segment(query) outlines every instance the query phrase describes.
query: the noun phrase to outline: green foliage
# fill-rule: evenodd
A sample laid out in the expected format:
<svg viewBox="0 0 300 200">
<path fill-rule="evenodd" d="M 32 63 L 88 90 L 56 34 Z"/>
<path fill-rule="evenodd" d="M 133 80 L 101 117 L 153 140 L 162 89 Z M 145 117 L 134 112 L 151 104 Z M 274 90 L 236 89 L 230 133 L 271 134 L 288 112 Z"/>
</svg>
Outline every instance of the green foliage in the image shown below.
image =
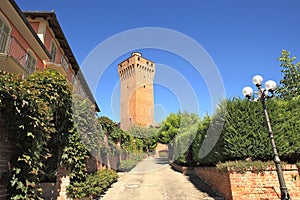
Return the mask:
<svg viewBox="0 0 300 200">
<path fill-rule="evenodd" d="M 11 175 L 11 182 L 10 192 L 12 195 L 11 199 L 34 199 L 38 197 L 40 193 L 40 191 L 36 184 L 39 180 L 39 176 L 42 172 L 44 165 L 41 161 L 47 152 L 46 145 L 49 139 L 49 135 L 55 131 L 51 120 L 53 117 L 49 104 L 39 97 L 41 92 L 39 89 L 33 88 L 30 82 L 20 80 L 13 75 L 1 71 L 0 80 L 0 111 L 6 118 L 10 131 L 9 139 L 11 140 L 15 147 L 15 162 L 13 164 L 14 168 Z"/>
<path fill-rule="evenodd" d="M 236 160 L 242 160 L 250 157 L 254 159 L 263 160 L 272 160 L 272 153 L 268 136 L 268 130 L 267 132 L 265 121 L 260 102 L 256 104 L 246 100 L 234 99 L 227 102 L 226 111 L 226 116 L 224 128 L 222 135 L 223 145 L 225 157 Z"/>
<path fill-rule="evenodd" d="M 127 141 L 127 143 L 129 151 L 134 152 L 132 151 L 144 152 L 148 152 L 156 147 L 157 143 L 157 141 L 158 129 L 154 127 L 145 127 L 137 126 L 133 126 L 128 130 L 127 129 L 126 133 L 129 137 L 129 141 Z"/>
<path fill-rule="evenodd" d="M 73 95 L 73 107 L 72 105 L 73 113 L 73 118 L 75 130 L 77 131 L 80 136 L 81 141 L 86 145 L 89 151 L 89 152 L 98 154 L 97 153 L 98 148 L 99 150 L 99 147 L 104 146 L 104 134 L 101 128 L 101 126 L 98 122 L 97 117 L 95 114 L 95 109 L 94 105 L 89 99 L 83 98 L 77 95 Z"/>
<path fill-rule="evenodd" d="M 199 124 L 197 133 L 195 137 L 191 146 L 192 156 L 193 161 L 198 162 L 199 160 L 199 155 L 200 149 L 203 143 L 203 141 L 207 135 L 207 132 L 209 128 L 210 124 L 212 120 L 210 116 L 206 115 L 203 119 Z"/>
<path fill-rule="evenodd" d="M 270 115 L 273 130 L 275 133 L 275 140 L 278 152 L 281 159 L 285 161 L 290 163 L 294 163 L 300 160 L 300 101 L 300 96 L 287 100 L 282 100 L 278 99 L 277 101 L 270 101 L 268 105 L 268 111 Z"/>
<path fill-rule="evenodd" d="M 85 178 L 87 171 L 85 163 L 85 161 L 88 157 L 88 152 L 86 146 L 81 142 L 79 134 L 75 131 L 74 134 L 70 134 L 68 140 L 68 142 L 63 150 L 63 155 L 62 153 L 61 161 L 62 165 L 66 167 L 71 169 L 70 177 L 71 183 L 71 184 L 76 181 L 83 181 Z"/>
<path fill-rule="evenodd" d="M 105 149 L 104 139 L 104 135 L 100 125 L 95 114 L 94 104 L 87 99 L 85 99 L 77 95 L 73 95 L 73 107 L 72 105 L 73 113 L 74 129 L 75 133 L 72 138 L 72 142 L 69 143 L 69 148 L 65 148 L 64 154 L 63 155 L 64 163 L 68 163 L 72 166 L 73 170 L 70 175 L 71 179 L 71 184 L 85 180 L 86 168 L 84 161 L 88 156 L 88 153 L 93 156 L 99 161 L 101 158 L 100 154 L 102 149 Z"/>
<path fill-rule="evenodd" d="M 22 80 L 13 75 L 3 72 L 0 73 L 0 113 L 5 116 L 10 130 L 9 139 L 15 147 L 15 158 L 12 164 L 14 167 L 11 173 L 10 189 L 11 199 L 38 199 L 41 191 L 36 185 L 40 181 L 53 177 L 58 166 L 62 165 L 71 169 L 71 178 L 75 180 L 80 180 L 84 178 L 85 167 L 84 163 L 87 153 L 86 148 L 79 139 L 79 135 L 74 128 L 74 124 L 72 120 L 72 100 L 71 91 L 64 77 L 54 70 L 47 69 L 33 74 L 25 80 Z"/>
<path fill-rule="evenodd" d="M 87 176 L 86 180 L 83 182 L 76 182 L 73 184 L 68 186 L 67 190 L 68 192 L 68 196 L 71 198 L 78 198 L 89 197 L 89 196 L 93 198 L 98 197 L 105 191 L 106 191 L 111 184 L 117 181 L 118 177 L 117 173 L 115 171 L 111 170 L 103 170 L 101 171 Z"/>
<path fill-rule="evenodd" d="M 123 160 L 121 161 L 119 166 L 118 169 L 120 171 L 128 172 L 129 171 L 137 165 L 138 161 L 139 160 L 133 159 L 129 159 L 127 160 Z"/>
<path fill-rule="evenodd" d="M 48 153 L 42 161 L 45 165 L 45 173 L 42 177 L 42 179 L 54 179 L 56 171 L 58 166 L 61 161 L 60 159 L 63 153 L 63 148 L 67 145 L 68 141 L 73 129 L 72 112 L 72 100 L 71 91 L 65 78 L 55 70 L 48 69 L 40 72 L 34 73 L 25 81 L 28 86 L 28 90 L 36 90 L 40 91 L 37 96 L 44 101 L 48 103 L 48 105 L 51 110 L 53 116 L 51 121 L 54 125 L 55 131 L 48 135 L 51 137 L 47 143 L 46 147 L 49 151 Z"/>
<path fill-rule="evenodd" d="M 168 152 L 164 151 L 160 151 L 159 153 L 159 157 L 168 157 Z"/>
<path fill-rule="evenodd" d="M 193 142 L 193 150 L 194 160 L 200 164 L 209 165 L 232 160 L 244 160 L 248 159 L 266 161 L 273 159 L 273 153 L 263 112 L 260 102 L 255 103 L 244 100 L 234 98 L 234 99 L 223 102 L 219 109 L 225 109 L 226 115 L 224 127 L 217 143 L 213 149 L 206 157 L 201 159 L 196 156 L 203 141 L 201 138 L 206 137 L 205 133 L 208 127 L 207 122 L 204 128 L 204 132 L 198 132 L 196 138 L 197 142 Z M 299 125 L 300 121 L 300 106 L 296 106 L 300 104 L 300 98 L 295 98 L 287 101 L 286 100 L 274 99 L 266 102 L 273 130 L 275 133 L 274 138 L 280 158 L 284 161 L 291 163 L 295 163 L 300 157 L 300 134 L 299 136 L 300 129 Z M 214 127 L 215 117 L 213 116 L 209 126 Z"/>
<path fill-rule="evenodd" d="M 98 118 L 98 121 L 103 130 L 105 134 L 108 138 L 109 139 L 114 142 L 117 143 L 120 139 L 122 135 L 122 133 L 118 127 L 118 125 L 110 119 L 109 118 L 105 116 L 102 116 Z"/>
<path fill-rule="evenodd" d="M 280 82 L 280 86 L 277 88 L 277 92 L 281 98 L 287 98 L 296 97 L 300 95 L 300 62 L 299 62 L 295 64 L 296 58 L 295 56 L 291 57 L 290 58 L 290 54 L 291 53 L 286 50 L 282 50 L 281 55 L 278 60 L 282 63 L 280 65 L 283 69 L 280 71 L 283 73 L 283 77 Z"/>
<path fill-rule="evenodd" d="M 217 168 L 219 171 L 228 172 L 234 172 L 242 174 L 245 174 L 247 170 L 256 171 L 254 172 L 261 173 L 271 167 L 275 167 L 275 165 L 273 161 L 264 162 L 262 161 L 228 161 L 226 162 L 217 164 Z"/>
<path fill-rule="evenodd" d="M 161 129 L 158 136 L 158 139 L 161 143 L 168 144 L 169 148 L 169 158 L 180 164 L 188 163 L 186 162 L 191 159 L 189 153 L 190 152 L 189 148 L 193 141 L 196 135 L 200 125 L 200 119 L 198 115 L 192 113 L 184 112 L 179 112 L 175 114 L 172 113 L 167 117 L 165 121 L 163 121 Z"/>
<path fill-rule="evenodd" d="M 170 113 L 168 117 L 162 123 L 161 128 L 159 134 L 159 142 L 161 142 L 163 144 L 169 144 L 175 137 L 178 133 L 180 125 L 181 118 L 180 113 L 174 114 L 176 113 Z"/>
</svg>

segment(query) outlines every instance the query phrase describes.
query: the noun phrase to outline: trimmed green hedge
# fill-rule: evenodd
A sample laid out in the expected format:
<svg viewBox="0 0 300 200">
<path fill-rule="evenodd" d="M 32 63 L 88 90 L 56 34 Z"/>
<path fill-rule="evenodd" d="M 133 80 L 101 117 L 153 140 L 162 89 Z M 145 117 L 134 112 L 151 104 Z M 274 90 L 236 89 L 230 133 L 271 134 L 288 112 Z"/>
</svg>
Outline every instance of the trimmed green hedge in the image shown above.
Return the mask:
<svg viewBox="0 0 300 200">
<path fill-rule="evenodd" d="M 210 123 L 205 123 L 202 121 L 201 127 L 196 136 L 192 146 L 193 160 L 204 165 L 215 165 L 220 162 L 249 159 L 267 161 L 273 159 L 273 153 L 269 137 L 265 117 L 260 102 L 255 103 L 235 98 L 224 102 L 220 106 L 220 110 L 225 111 L 226 117 L 217 114 L 213 116 Z M 282 161 L 285 161 L 289 163 L 295 163 L 300 160 L 300 98 L 294 98 L 294 99 L 287 101 L 279 99 L 273 99 L 266 102 L 269 115 L 274 133 L 275 140 L 279 155 Z M 213 128 L 221 118 L 225 120 L 225 123 L 218 141 L 212 150 L 206 157 L 201 159 L 198 157 L 200 148 L 203 142 L 203 138 L 207 137 L 207 131 L 208 127 Z"/>
<path fill-rule="evenodd" d="M 71 185 L 69 185 L 67 189 L 69 198 L 74 198 L 93 197 L 98 197 L 109 188 L 112 183 L 116 182 L 118 178 L 118 174 L 113 170 L 103 170 L 93 174 L 91 174 L 87 176 L 86 181 L 82 182 L 76 182 Z"/>
</svg>

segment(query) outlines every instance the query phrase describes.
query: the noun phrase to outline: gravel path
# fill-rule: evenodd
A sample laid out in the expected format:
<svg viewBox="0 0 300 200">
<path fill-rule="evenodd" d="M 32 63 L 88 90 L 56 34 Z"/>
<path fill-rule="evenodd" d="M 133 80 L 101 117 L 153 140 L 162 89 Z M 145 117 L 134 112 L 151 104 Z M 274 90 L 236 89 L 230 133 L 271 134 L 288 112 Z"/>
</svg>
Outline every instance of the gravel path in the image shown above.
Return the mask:
<svg viewBox="0 0 300 200">
<path fill-rule="evenodd" d="M 141 162 L 133 169 L 127 173 L 119 173 L 120 177 L 118 181 L 112 185 L 112 186 L 101 199 L 106 200 L 176 200 L 214 200 L 218 199 L 220 200 L 223 198 L 216 197 L 212 197 L 207 193 L 203 191 L 207 191 L 207 188 L 203 182 L 196 187 L 197 183 L 202 180 L 197 180 L 193 177 L 186 176 L 182 174 L 171 169 L 166 159 L 155 158 L 157 159 L 151 159 L 145 160 Z M 193 181 L 196 185 L 191 182 L 191 179 L 194 179 Z M 210 191 L 207 192 L 211 193 Z"/>
</svg>

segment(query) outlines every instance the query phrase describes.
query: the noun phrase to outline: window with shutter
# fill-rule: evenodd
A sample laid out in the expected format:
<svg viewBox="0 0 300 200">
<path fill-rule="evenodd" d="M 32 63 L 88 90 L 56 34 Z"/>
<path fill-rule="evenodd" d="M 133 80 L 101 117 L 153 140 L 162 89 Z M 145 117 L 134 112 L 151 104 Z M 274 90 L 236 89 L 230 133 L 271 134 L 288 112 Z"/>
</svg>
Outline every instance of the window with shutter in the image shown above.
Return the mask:
<svg viewBox="0 0 300 200">
<path fill-rule="evenodd" d="M 36 59 L 34 55 L 30 52 L 28 50 L 26 57 L 26 62 L 25 69 L 28 75 L 29 74 L 30 74 L 34 72 L 36 68 Z"/>
<path fill-rule="evenodd" d="M 53 62 L 57 61 L 56 60 L 57 47 L 56 46 L 54 42 L 52 41 L 50 50 L 51 60 Z"/>
<path fill-rule="evenodd" d="M 9 26 L 6 24 L 1 15 L 0 16 L 0 53 L 7 53 L 6 50 L 7 50 L 7 46 L 9 37 L 10 31 L 11 30 Z"/>
</svg>

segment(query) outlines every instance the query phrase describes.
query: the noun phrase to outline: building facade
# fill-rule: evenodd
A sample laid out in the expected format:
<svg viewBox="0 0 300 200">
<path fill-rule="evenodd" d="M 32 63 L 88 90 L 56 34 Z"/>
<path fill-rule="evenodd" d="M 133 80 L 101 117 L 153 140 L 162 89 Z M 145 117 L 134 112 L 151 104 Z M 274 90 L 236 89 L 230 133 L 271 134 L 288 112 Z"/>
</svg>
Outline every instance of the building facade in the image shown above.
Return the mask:
<svg viewBox="0 0 300 200">
<path fill-rule="evenodd" d="M 62 30 L 54 12 L 22 12 L 14 0 L 0 0 L 0 70 L 16 74 L 21 78 L 25 78 L 36 70 L 43 70 L 47 68 L 55 69 L 65 76 L 74 92 L 89 99 L 95 106 L 95 112 L 99 112 L 100 110 L 90 90 L 70 47 Z M 7 195 L 7 191 L 6 187 L 8 183 L 4 177 L 11 171 L 10 160 L 13 153 L 13 146 L 8 139 L 9 130 L 6 126 L 5 117 L 0 113 L 0 199 L 6 199 Z"/>
<path fill-rule="evenodd" d="M 0 60 L 1 64 L 0 69 L 8 72 L 26 76 L 27 75 L 38 69 L 45 69 L 44 60 L 48 60 L 51 58 L 49 53 L 43 44 L 39 39 L 25 17 L 17 6 L 14 1 L 2 0 L 0 3 Z"/>
<path fill-rule="evenodd" d="M 147 127 L 154 124 L 154 97 L 153 82 L 155 74 L 155 63 L 145 58 L 143 58 L 141 53 L 135 52 L 131 54 L 131 57 L 125 60 L 118 65 L 118 72 L 120 79 L 120 126 L 122 130 L 127 130 L 134 125 Z"/>
<path fill-rule="evenodd" d="M 14 0 L 0 0 L 0 70 L 6 71 L 10 73 L 18 74 L 22 77 L 25 77 L 37 70 L 42 70 L 48 68 L 54 69 L 65 75 L 70 84 L 73 88 L 73 91 L 83 97 L 87 97 L 95 106 L 96 111 L 99 112 L 100 110 L 94 98 L 82 73 L 74 55 L 63 32 L 54 12 L 41 12 L 37 11 L 33 12 L 22 12 Z"/>
</svg>

